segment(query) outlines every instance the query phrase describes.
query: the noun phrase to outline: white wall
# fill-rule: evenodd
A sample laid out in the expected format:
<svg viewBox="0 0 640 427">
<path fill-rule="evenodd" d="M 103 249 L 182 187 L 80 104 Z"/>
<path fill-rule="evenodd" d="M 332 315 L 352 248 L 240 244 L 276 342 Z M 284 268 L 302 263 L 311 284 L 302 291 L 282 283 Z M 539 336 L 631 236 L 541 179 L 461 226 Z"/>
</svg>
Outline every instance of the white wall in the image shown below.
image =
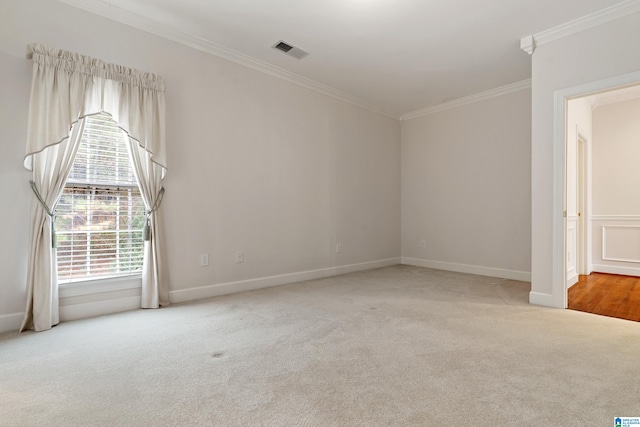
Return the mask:
<svg viewBox="0 0 640 427">
<path fill-rule="evenodd" d="M 31 67 L 25 56 L 27 43 L 37 42 L 97 57 L 104 60 L 163 75 L 167 86 L 168 170 L 164 208 L 172 298 L 182 300 L 212 293 L 198 290 L 212 285 L 320 269 L 351 265 L 386 260 L 400 261 L 400 122 L 267 75 L 53 1 L 43 0 L 6 0 L 0 3 L 0 126 L 1 132 L 0 151 L 0 221 L 3 225 L 3 245 L 0 250 L 0 324 L 15 320 L 24 309 L 29 195 L 28 173 L 22 168 Z M 210 267 L 200 267 L 200 253 L 209 253 Z M 245 250 L 245 262 L 237 265 L 234 252 Z M 260 283 L 273 284 L 288 280 L 281 277 Z M 334 244 L 342 243 L 342 253 L 336 254 Z"/>
<path fill-rule="evenodd" d="M 562 200 L 562 182 L 554 184 L 554 171 L 559 167 L 554 162 L 554 143 L 564 145 L 564 141 L 554 142 L 554 92 L 634 72 L 640 70 L 640 56 L 629 53 L 637 51 L 637 41 L 640 37 L 640 12 L 599 26 L 538 47 L 532 57 L 532 291 L 530 297 L 531 302 L 550 306 L 563 307 L 566 299 L 563 295 L 564 272 L 557 266 L 562 265 L 563 249 L 553 242 L 562 241 L 562 226 L 554 228 L 553 223 L 562 224 L 562 206 L 554 208 L 554 201 Z"/>
<path fill-rule="evenodd" d="M 531 145 L 531 99 L 529 89 L 517 92 L 406 121 L 402 124 L 402 251 L 403 263 L 527 280 L 530 272 L 531 200 L 530 185 Z M 420 246 L 423 239 L 426 247 Z"/>
<path fill-rule="evenodd" d="M 640 185 L 640 99 L 597 107 L 593 114 L 593 221 L 594 251 L 593 255 L 594 271 L 610 273 L 640 276 Z"/>
<path fill-rule="evenodd" d="M 582 137 L 586 145 L 584 149 L 587 159 L 591 159 L 592 123 L 592 111 L 591 106 L 585 98 L 578 98 L 569 101 L 567 106 L 566 157 L 566 208 L 567 214 L 566 219 L 567 223 L 566 244 L 566 262 L 567 282 L 570 287 L 578 281 L 578 276 L 585 273 L 579 271 L 579 228 L 586 230 L 587 224 L 583 227 L 582 221 L 589 221 L 591 198 L 587 195 L 592 192 L 590 178 L 584 184 L 587 189 L 587 194 L 586 198 L 589 204 L 584 212 L 580 212 L 581 216 L 579 218 L 578 193 L 579 178 L 578 157 L 578 138 Z M 586 239 L 584 248 L 591 249 L 591 239 Z M 584 258 L 590 259 L 590 249 Z M 585 179 L 589 177 L 589 173 L 585 170 Z M 586 238 L 588 233 L 584 233 Z"/>
<path fill-rule="evenodd" d="M 600 106 L 593 113 L 593 201 L 594 215 L 640 215 L 640 157 L 640 99 Z"/>
<path fill-rule="evenodd" d="M 24 310 L 28 243 L 28 213 L 31 201 L 31 196 L 29 184 L 30 175 L 22 166 L 26 136 L 26 110 L 28 106 L 31 66 L 24 60 L 18 60 L 0 50 L 0 200 L 0 223 L 3 229 L 2 245 L 0 245 L 0 333 L 4 329 L 2 316 Z"/>
</svg>

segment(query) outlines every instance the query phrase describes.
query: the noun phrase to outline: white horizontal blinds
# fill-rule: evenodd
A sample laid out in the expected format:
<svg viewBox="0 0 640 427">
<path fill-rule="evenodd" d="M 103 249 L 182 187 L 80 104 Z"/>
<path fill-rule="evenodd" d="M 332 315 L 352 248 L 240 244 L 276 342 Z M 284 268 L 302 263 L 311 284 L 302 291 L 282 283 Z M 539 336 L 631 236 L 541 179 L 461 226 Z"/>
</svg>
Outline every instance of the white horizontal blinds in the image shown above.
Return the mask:
<svg viewBox="0 0 640 427">
<path fill-rule="evenodd" d="M 140 194 L 125 141 L 126 136 L 108 114 L 99 114 L 86 118 L 85 128 L 79 145 L 78 152 L 61 198 L 56 207 L 56 230 L 58 238 L 57 258 L 59 282 L 81 279 L 128 274 L 140 271 L 142 266 L 143 250 L 142 229 L 145 221 L 144 204 Z"/>
</svg>

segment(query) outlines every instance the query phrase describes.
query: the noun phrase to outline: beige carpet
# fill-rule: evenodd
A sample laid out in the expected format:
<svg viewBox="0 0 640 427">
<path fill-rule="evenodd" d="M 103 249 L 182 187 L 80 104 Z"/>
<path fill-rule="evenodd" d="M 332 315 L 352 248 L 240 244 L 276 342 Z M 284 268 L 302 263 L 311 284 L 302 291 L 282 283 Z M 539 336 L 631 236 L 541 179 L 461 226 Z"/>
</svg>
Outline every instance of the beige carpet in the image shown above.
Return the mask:
<svg viewBox="0 0 640 427">
<path fill-rule="evenodd" d="M 165 425 L 274 426 L 611 426 L 615 416 L 640 416 L 640 324 L 566 310 L 547 309 L 526 304 L 530 284 L 526 283 L 403 266 L 398 266 L 233 295 L 156 310 L 146 310 L 65 323 L 45 333 L 7 334 L 0 336 L 0 426 L 160 426 Z"/>
</svg>

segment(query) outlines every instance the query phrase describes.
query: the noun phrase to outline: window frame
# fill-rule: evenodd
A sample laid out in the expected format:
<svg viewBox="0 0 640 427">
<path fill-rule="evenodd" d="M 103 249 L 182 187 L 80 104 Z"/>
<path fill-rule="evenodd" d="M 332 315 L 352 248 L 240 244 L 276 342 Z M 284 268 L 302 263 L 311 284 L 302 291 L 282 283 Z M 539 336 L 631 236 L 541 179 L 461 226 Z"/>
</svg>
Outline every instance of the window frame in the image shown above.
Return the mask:
<svg viewBox="0 0 640 427">
<path fill-rule="evenodd" d="M 60 244 L 55 250 L 56 263 L 57 267 L 55 273 L 59 288 L 67 289 L 66 296 L 72 296 L 96 293 L 89 288 L 95 288 L 103 292 L 140 288 L 144 262 L 144 243 L 143 228 L 133 229 L 136 233 L 140 233 L 142 249 L 138 269 L 131 271 L 117 272 L 109 274 L 101 274 L 93 276 L 84 276 L 74 277 L 70 275 L 60 276 L 59 252 Z M 122 182 L 116 174 L 114 182 L 101 180 L 94 174 L 94 180 L 90 180 L 91 168 L 86 166 L 88 174 L 80 178 L 74 177 L 70 174 L 65 183 L 61 199 L 65 196 L 67 189 L 81 190 L 85 189 L 87 192 L 85 198 L 89 199 L 89 192 L 102 189 L 116 193 L 122 190 L 136 190 L 139 199 L 135 202 L 141 202 L 143 209 L 143 221 L 147 221 L 144 213 L 146 209 L 142 198 L 138 180 L 133 171 L 131 155 L 127 146 L 127 133 L 123 130 L 118 125 L 109 113 L 103 112 L 86 117 L 85 120 L 94 120 L 96 126 L 104 126 L 104 122 L 108 122 L 112 126 L 119 131 L 121 139 L 117 143 L 121 142 L 125 149 L 134 181 Z M 93 230 L 89 229 L 81 230 L 57 230 L 56 234 L 61 235 L 77 233 L 84 233 L 88 236 L 93 233 L 114 233 L 118 236 L 119 226 L 112 230 Z M 83 145 L 83 140 L 88 129 L 86 127 L 79 143 Z M 87 242 L 84 247 L 88 249 L 91 244 Z M 140 215 L 130 215 L 130 220 Z M 73 162 L 72 171 L 78 157 Z M 132 230 L 122 230 L 127 234 Z M 56 206 L 56 216 L 58 216 L 58 210 Z M 97 157 L 97 151 L 92 154 Z M 84 290 L 79 292 L 76 288 Z"/>
<path fill-rule="evenodd" d="M 98 277 L 90 279 L 79 279 L 73 282 L 67 282 L 59 284 L 59 296 L 61 299 L 77 297 L 87 295 L 99 294 L 123 291 L 134 289 L 141 289 L 142 285 L 142 271 L 137 273 L 125 276 Z"/>
</svg>

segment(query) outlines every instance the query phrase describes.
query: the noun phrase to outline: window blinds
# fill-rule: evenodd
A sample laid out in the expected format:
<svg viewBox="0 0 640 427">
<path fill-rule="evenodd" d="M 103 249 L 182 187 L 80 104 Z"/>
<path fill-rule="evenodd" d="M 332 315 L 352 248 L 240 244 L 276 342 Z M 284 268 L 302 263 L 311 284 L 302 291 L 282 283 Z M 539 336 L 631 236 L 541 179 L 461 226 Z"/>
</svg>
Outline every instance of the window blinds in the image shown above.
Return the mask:
<svg viewBox="0 0 640 427">
<path fill-rule="evenodd" d="M 60 283 L 81 279 L 129 274 L 141 271 L 143 254 L 143 244 L 142 229 L 145 221 L 144 206 L 138 187 L 125 141 L 126 135 L 106 113 L 86 117 L 85 127 L 74 163 L 55 213 L 55 225 L 58 238 L 57 258 L 58 268 L 58 279 Z"/>
</svg>

